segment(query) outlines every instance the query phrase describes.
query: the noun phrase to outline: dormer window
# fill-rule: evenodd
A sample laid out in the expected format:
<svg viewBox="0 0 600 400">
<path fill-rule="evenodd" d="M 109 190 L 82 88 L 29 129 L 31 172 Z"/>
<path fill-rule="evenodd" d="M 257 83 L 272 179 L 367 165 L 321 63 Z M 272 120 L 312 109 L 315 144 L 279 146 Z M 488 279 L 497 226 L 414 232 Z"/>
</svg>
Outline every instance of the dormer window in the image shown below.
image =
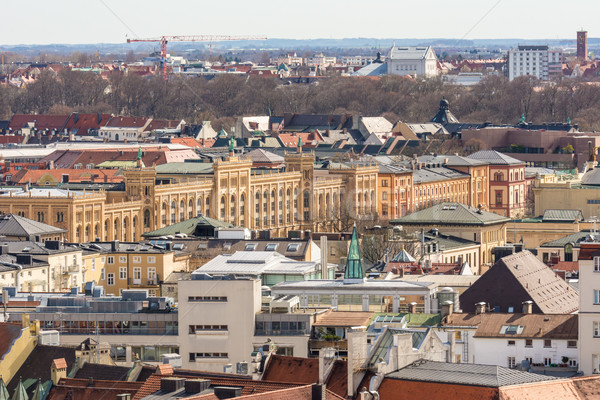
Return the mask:
<svg viewBox="0 0 600 400">
<path fill-rule="evenodd" d="M 266 251 L 275 251 L 277 247 L 278 244 L 276 243 L 270 243 L 266 245 L 265 250 Z"/>
<path fill-rule="evenodd" d="M 256 248 L 257 244 L 255 243 L 249 243 L 245 245 L 245 251 L 254 251 Z"/>
</svg>

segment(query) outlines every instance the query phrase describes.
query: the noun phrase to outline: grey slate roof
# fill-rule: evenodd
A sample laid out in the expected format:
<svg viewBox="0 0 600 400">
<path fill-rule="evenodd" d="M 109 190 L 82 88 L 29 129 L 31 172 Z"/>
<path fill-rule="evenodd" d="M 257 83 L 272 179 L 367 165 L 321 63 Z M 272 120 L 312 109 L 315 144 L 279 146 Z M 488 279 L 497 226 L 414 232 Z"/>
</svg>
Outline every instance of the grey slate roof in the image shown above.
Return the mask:
<svg viewBox="0 0 600 400">
<path fill-rule="evenodd" d="M 544 243 L 539 247 L 544 247 L 553 248 L 560 247 L 560 248 L 564 247 L 567 243 L 572 243 L 574 248 L 580 248 L 580 242 L 585 241 L 586 237 L 592 233 L 589 231 L 580 231 L 549 242 Z"/>
<path fill-rule="evenodd" d="M 184 233 L 190 236 L 195 236 L 199 226 L 209 226 L 215 228 L 233 228 L 232 224 L 201 215 L 181 222 L 166 226 L 157 230 L 145 233 L 141 236 L 146 237 L 157 237 L 161 236 L 174 235 L 178 233 Z"/>
<path fill-rule="evenodd" d="M 8 214 L 0 216 L 0 235 L 10 237 L 24 237 L 28 238 L 32 236 L 41 235 L 46 235 L 62 233 L 67 233 L 65 229 L 58 228 L 44 223 L 39 222 L 20 216 L 13 214 Z"/>
<path fill-rule="evenodd" d="M 424 360 L 419 360 L 399 370 L 386 375 L 386 378 L 430 382 L 435 382 L 476 386 L 492 387 L 496 388 L 505 386 L 547 381 L 559 378 L 515 370 L 499 366 L 490 365 L 454 363 L 448 363 Z"/>
<path fill-rule="evenodd" d="M 526 164 L 522 161 L 514 158 L 507 155 L 494 150 L 482 150 L 469 155 L 468 158 L 480 160 L 488 163 L 494 165 L 513 165 Z"/>
<path fill-rule="evenodd" d="M 583 175 L 581 179 L 581 183 L 587 185 L 600 185 L 600 168 L 595 168 L 593 169 L 588 171 Z"/>
<path fill-rule="evenodd" d="M 442 224 L 465 225 L 489 225 L 508 222 L 509 218 L 485 211 L 459 203 L 448 203 L 444 202 L 423 210 L 415 212 L 398 219 L 390 221 L 392 224 L 433 225 Z"/>
<path fill-rule="evenodd" d="M 212 163 L 196 162 L 175 162 L 173 163 L 167 163 L 156 166 L 156 170 L 157 174 L 212 174 L 213 172 Z"/>
<path fill-rule="evenodd" d="M 354 72 L 351 76 L 377 76 L 386 75 L 388 71 L 388 67 L 386 63 L 372 63 L 365 66 Z"/>
<path fill-rule="evenodd" d="M 481 160 L 461 156 L 451 155 L 424 155 L 418 157 L 418 162 L 422 163 L 431 164 L 441 163 L 442 165 L 449 166 L 473 166 L 486 165 L 487 163 Z"/>
<path fill-rule="evenodd" d="M 257 148 L 246 154 L 253 162 L 260 163 L 284 163 L 284 157 L 263 149 Z"/>
<path fill-rule="evenodd" d="M 432 168 L 416 169 L 413 173 L 413 181 L 415 184 L 427 182 L 431 182 L 464 178 L 468 178 L 470 175 L 444 167 L 434 167 Z"/>
<path fill-rule="evenodd" d="M 583 221 L 584 217 L 581 210 L 573 210 L 553 209 L 549 209 L 544 211 L 542 218 L 542 222 L 566 222 Z"/>
</svg>

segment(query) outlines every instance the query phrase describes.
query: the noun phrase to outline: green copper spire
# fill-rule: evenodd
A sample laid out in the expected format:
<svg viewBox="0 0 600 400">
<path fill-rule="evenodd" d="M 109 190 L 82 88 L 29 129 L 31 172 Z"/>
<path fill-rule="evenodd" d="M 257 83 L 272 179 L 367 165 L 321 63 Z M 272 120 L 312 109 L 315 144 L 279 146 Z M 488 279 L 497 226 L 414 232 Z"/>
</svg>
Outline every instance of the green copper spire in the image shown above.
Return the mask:
<svg viewBox="0 0 600 400">
<path fill-rule="evenodd" d="M 0 400 L 9 400 L 9 394 L 5 384 L 1 376 L 0 379 Z"/>
<path fill-rule="evenodd" d="M 140 160 L 142 159 L 142 150 L 140 145 L 138 149 L 137 159 Z"/>
<path fill-rule="evenodd" d="M 45 398 L 44 393 L 44 388 L 40 380 L 38 378 L 38 382 L 36 387 L 34 391 L 30 400 L 42 400 Z"/>
<path fill-rule="evenodd" d="M 234 152 L 235 142 L 234 143 L 234 139 L 232 136 L 229 141 L 229 152 L 232 153 Z"/>
<path fill-rule="evenodd" d="M 523 112 L 520 119 L 520 123 L 525 123 L 526 121 L 526 119 L 524 114 Z"/>
<path fill-rule="evenodd" d="M 571 125 L 569 124 L 571 124 L 571 120 L 570 117 L 567 117 L 567 124 Z"/>
<path fill-rule="evenodd" d="M 345 283 L 357 283 L 365 278 L 362 264 L 357 232 L 356 226 L 354 226 L 349 250 L 346 264 L 345 269 L 344 279 Z"/>
<path fill-rule="evenodd" d="M 19 382 L 11 399 L 14 400 L 28 400 L 28 396 L 25 389 L 21 379 L 20 378 Z"/>
</svg>

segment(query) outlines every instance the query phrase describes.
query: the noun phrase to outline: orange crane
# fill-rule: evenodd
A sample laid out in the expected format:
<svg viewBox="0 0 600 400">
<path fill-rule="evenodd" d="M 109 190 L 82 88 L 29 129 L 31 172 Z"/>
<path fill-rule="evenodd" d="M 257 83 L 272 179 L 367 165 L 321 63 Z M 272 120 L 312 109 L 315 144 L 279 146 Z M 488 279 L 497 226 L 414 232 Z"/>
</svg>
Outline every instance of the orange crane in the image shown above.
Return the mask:
<svg viewBox="0 0 600 400">
<path fill-rule="evenodd" d="M 206 42 L 231 41 L 244 40 L 265 40 L 268 38 L 264 36 L 242 36 L 220 35 L 190 35 L 186 36 L 163 36 L 156 38 L 146 38 L 134 39 L 128 38 L 126 43 L 139 42 L 159 42 L 161 45 L 161 58 L 163 78 L 167 80 L 167 68 L 166 64 L 167 54 L 167 43 L 172 41 L 187 42 L 201 41 Z"/>
</svg>

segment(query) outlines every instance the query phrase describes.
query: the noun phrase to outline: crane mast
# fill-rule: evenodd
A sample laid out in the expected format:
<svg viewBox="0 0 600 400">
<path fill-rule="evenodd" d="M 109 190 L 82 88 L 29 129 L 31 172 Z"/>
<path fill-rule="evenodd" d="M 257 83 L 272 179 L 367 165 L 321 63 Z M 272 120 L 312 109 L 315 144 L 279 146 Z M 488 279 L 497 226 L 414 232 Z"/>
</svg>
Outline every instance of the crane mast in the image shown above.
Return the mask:
<svg viewBox="0 0 600 400">
<path fill-rule="evenodd" d="M 249 40 L 266 40 L 268 37 L 255 35 L 245 36 L 219 35 L 179 35 L 175 36 L 163 36 L 152 38 L 142 38 L 134 39 L 128 38 L 126 43 L 139 42 L 156 42 L 160 43 L 161 49 L 161 59 L 163 79 L 167 80 L 167 67 L 166 63 L 167 59 L 167 43 L 172 41 L 187 42 L 193 42 L 197 41 L 208 42 L 226 41 Z"/>
</svg>

